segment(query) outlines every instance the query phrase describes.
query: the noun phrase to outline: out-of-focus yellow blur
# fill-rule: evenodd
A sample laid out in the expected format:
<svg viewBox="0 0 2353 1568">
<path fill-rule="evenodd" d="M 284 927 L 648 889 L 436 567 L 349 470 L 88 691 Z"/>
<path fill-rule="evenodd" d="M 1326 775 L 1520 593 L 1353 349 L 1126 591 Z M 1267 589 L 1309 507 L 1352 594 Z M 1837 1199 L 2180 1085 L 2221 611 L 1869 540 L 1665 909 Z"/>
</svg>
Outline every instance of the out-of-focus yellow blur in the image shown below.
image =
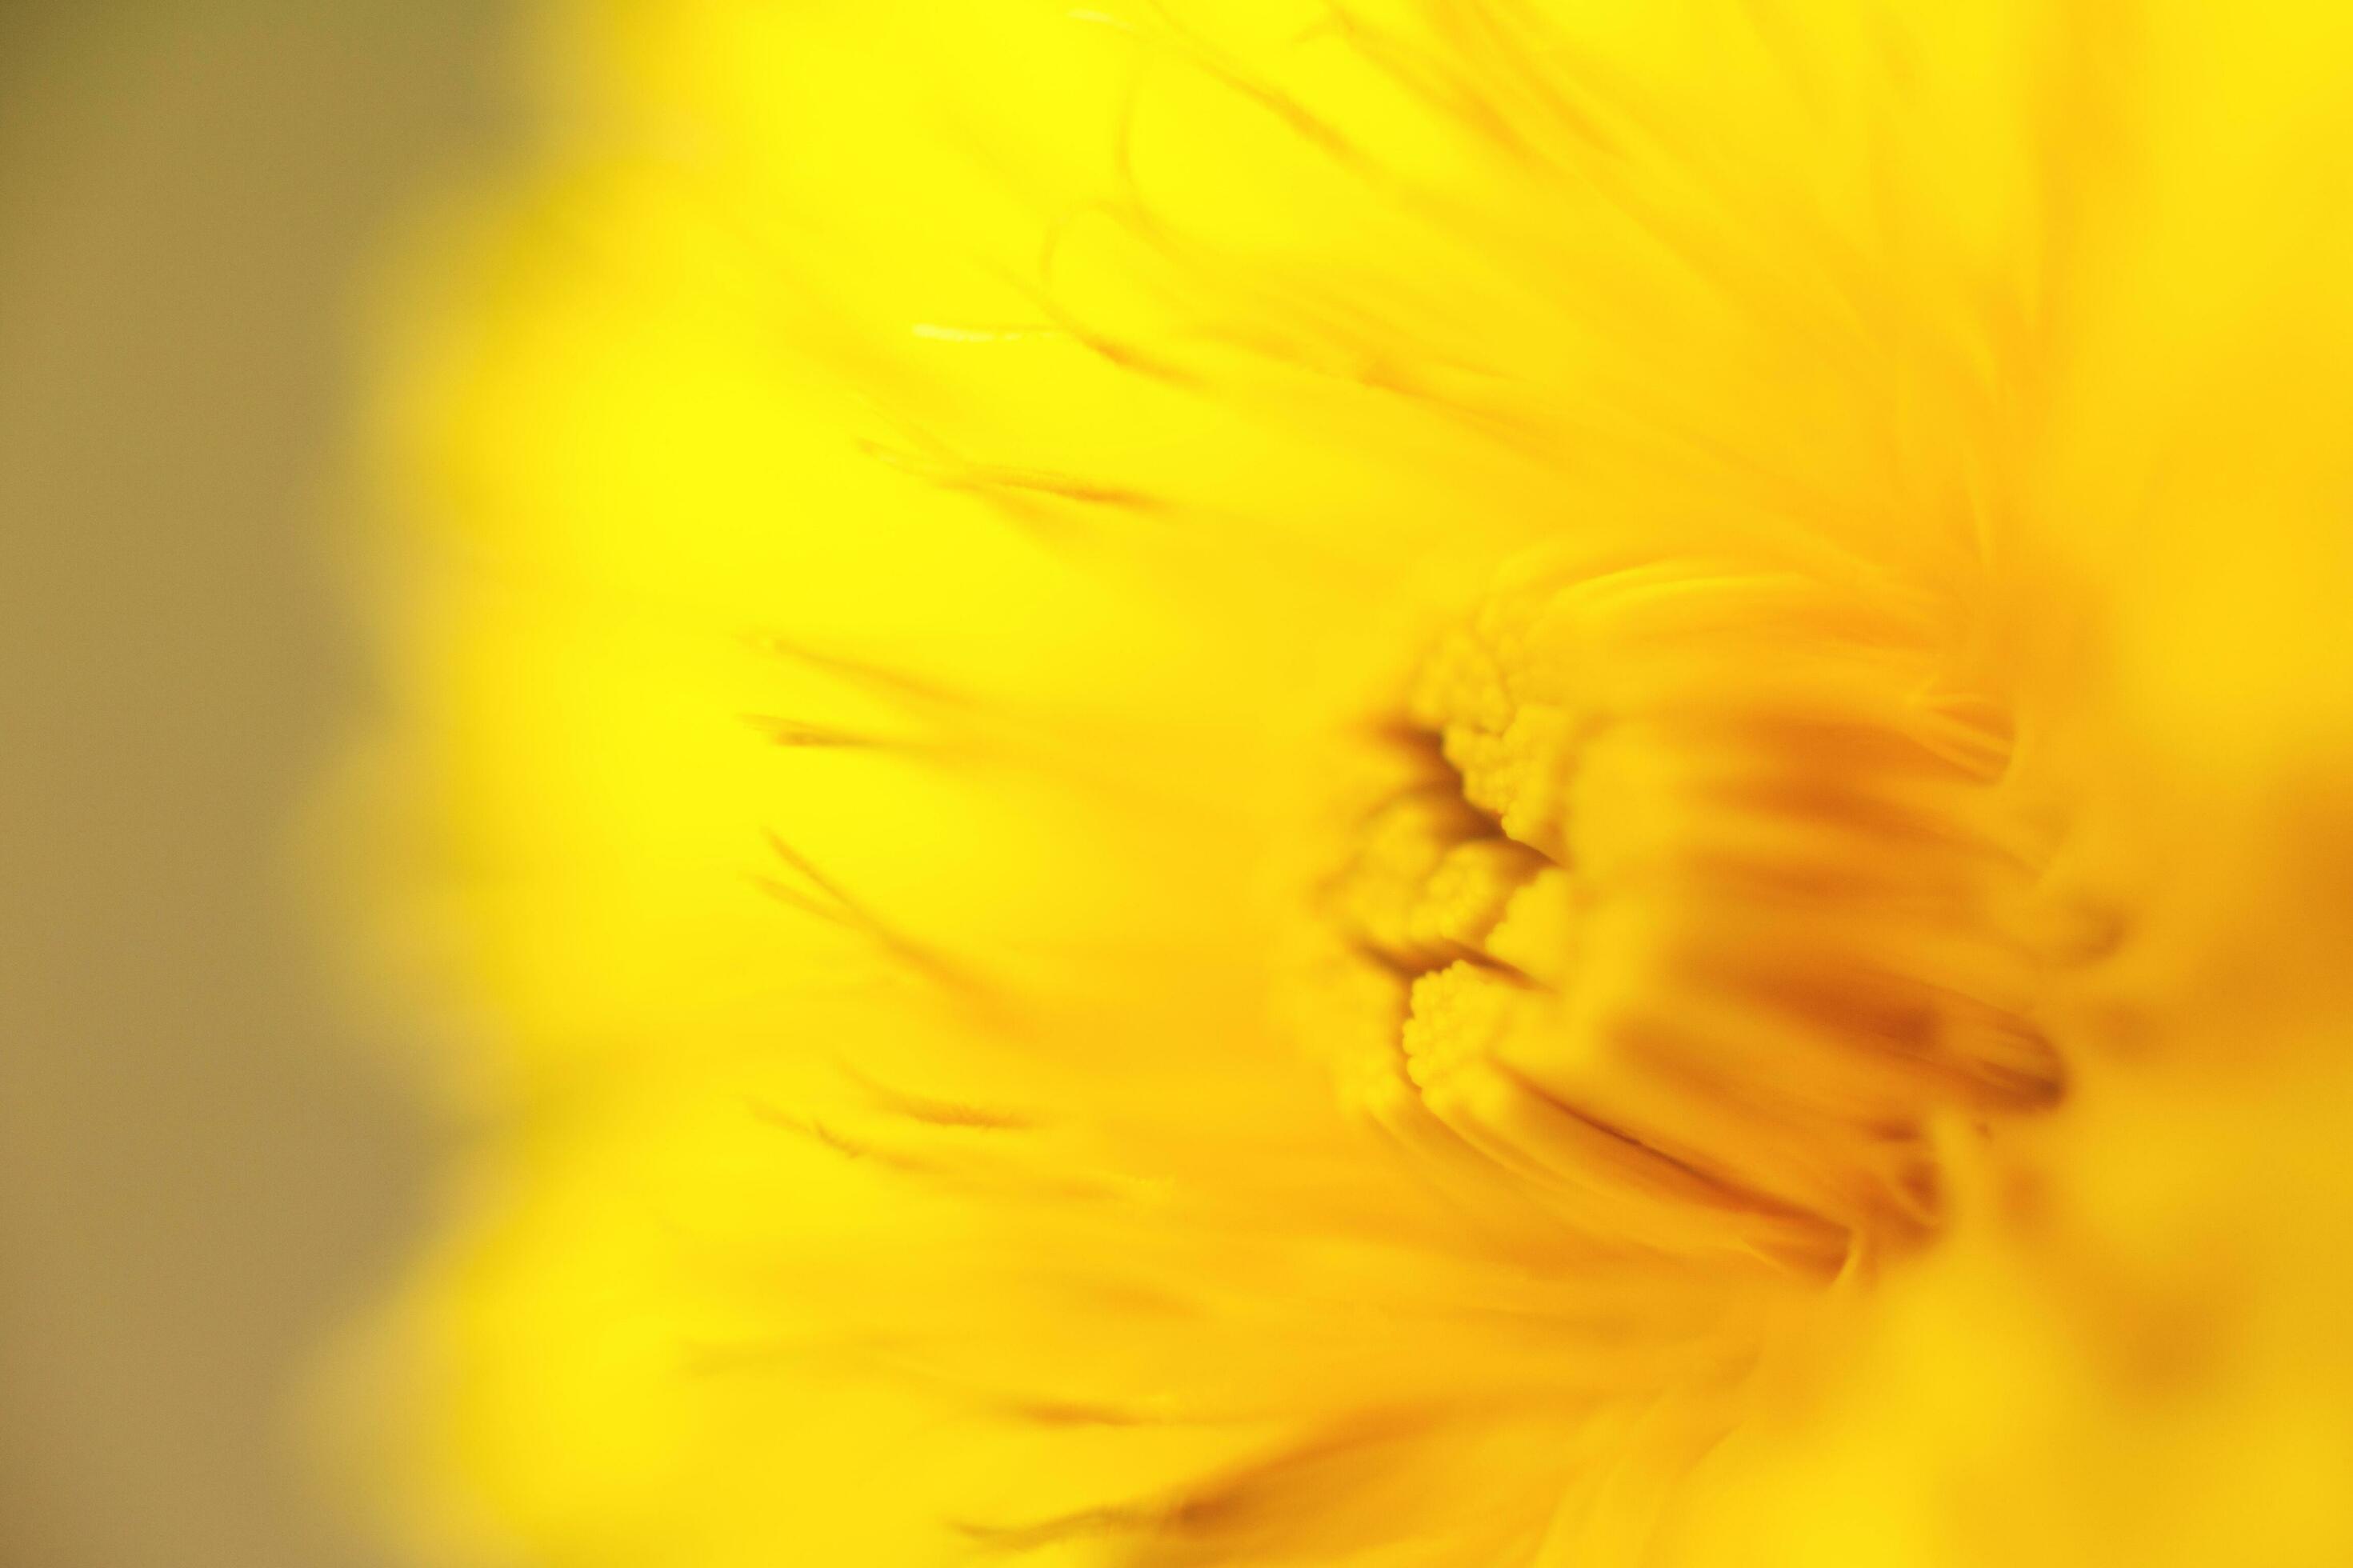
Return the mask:
<svg viewBox="0 0 2353 1568">
<path fill-rule="evenodd" d="M 287 843 L 322 767 L 368 703 L 332 567 L 361 292 L 388 236 L 427 187 L 461 174 L 497 138 L 504 6 L 488 0 L 7 0 L 0 5 L 0 1563 L 6 1568 L 356 1568 L 374 1562 L 318 1500 L 297 1412 L 321 1337 L 376 1284 L 420 1219 L 426 1137 L 367 1062 L 353 1018 L 332 988 Z"/>
</svg>

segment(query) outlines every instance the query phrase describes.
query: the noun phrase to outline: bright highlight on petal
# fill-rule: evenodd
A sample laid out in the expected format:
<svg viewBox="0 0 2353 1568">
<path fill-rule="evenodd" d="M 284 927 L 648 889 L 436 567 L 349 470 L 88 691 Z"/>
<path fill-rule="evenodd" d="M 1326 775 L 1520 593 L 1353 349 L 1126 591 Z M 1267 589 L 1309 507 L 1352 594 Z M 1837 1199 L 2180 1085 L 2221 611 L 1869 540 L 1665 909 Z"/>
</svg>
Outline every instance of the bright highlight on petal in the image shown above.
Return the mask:
<svg viewBox="0 0 2353 1568">
<path fill-rule="evenodd" d="M 450 1235 L 387 1316 L 375 1415 L 419 1561 L 639 1568 L 910 1563 L 1493 1565 L 2335 1563 L 2353 1552 L 2344 1212 L 2353 668 L 2337 652 L 2353 581 L 2350 13 L 2284 0 L 1120 0 L 1101 5 L 575 0 L 552 26 L 545 153 L 448 244 L 386 384 L 403 571 L 392 658 L 407 700 L 382 770 L 380 929 L 459 1027 L 442 1078 L 473 1131 Z"/>
</svg>

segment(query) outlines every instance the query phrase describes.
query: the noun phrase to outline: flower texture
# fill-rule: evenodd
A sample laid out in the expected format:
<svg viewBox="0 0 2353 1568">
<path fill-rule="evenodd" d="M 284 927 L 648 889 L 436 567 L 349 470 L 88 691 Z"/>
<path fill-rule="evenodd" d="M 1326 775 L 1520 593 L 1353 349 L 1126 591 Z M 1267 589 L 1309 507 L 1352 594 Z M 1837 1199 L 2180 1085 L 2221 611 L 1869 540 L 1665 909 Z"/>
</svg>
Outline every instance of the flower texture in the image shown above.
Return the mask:
<svg viewBox="0 0 2353 1568">
<path fill-rule="evenodd" d="M 378 773 L 379 921 L 450 1001 L 441 1079 L 473 1129 L 450 1236 L 390 1313 L 377 1394 L 423 1561 L 601 1568 L 886 1565 L 2320 1564 L 2353 1561 L 2352 993 L 2353 668 L 2353 10 L 2274 0 L 576 0 L 548 28 L 544 151 L 444 243 L 387 385 L 401 527 L 392 656 L 406 704 Z"/>
</svg>

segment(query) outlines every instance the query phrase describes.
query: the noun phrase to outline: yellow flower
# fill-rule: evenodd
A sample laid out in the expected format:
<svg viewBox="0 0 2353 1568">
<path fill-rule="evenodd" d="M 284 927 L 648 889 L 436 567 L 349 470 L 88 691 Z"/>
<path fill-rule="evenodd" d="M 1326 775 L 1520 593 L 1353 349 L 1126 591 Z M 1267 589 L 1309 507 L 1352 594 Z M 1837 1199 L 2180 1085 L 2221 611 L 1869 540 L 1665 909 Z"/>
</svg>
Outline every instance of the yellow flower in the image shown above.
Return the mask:
<svg viewBox="0 0 2353 1568">
<path fill-rule="evenodd" d="M 611 1568 L 908 1564 L 2322 1563 L 2353 1561 L 2349 934 L 2353 415 L 2352 12 L 2314 0 L 1105 0 L 1103 6 L 807 0 L 576 0 L 548 40 L 553 97 L 542 166 L 457 243 L 390 397 L 405 491 L 399 678 L 411 699 L 385 777 L 386 924 L 454 994 L 449 1089 L 477 1129 L 462 1222 L 398 1307 L 385 1364 L 408 1508 L 427 1560 Z"/>
</svg>

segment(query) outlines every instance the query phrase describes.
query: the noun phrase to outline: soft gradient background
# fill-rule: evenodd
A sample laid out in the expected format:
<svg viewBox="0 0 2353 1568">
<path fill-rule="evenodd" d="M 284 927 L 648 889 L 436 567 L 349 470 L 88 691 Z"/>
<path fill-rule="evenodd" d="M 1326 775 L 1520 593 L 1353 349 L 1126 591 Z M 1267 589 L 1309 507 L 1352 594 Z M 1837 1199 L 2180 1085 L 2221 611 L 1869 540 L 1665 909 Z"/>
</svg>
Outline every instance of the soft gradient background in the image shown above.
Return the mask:
<svg viewBox="0 0 2353 1568">
<path fill-rule="evenodd" d="M 292 1435 L 290 1405 L 321 1335 L 381 1283 L 424 1215 L 425 1133 L 375 1059 L 303 901 L 286 842 L 290 816 L 368 703 L 364 667 L 336 581 L 362 301 L 384 249 L 421 199 L 496 155 L 506 121 L 507 7 L 494 0 L 0 0 L 0 1568 L 353 1568 L 379 1561 L 334 1523 Z"/>
</svg>

